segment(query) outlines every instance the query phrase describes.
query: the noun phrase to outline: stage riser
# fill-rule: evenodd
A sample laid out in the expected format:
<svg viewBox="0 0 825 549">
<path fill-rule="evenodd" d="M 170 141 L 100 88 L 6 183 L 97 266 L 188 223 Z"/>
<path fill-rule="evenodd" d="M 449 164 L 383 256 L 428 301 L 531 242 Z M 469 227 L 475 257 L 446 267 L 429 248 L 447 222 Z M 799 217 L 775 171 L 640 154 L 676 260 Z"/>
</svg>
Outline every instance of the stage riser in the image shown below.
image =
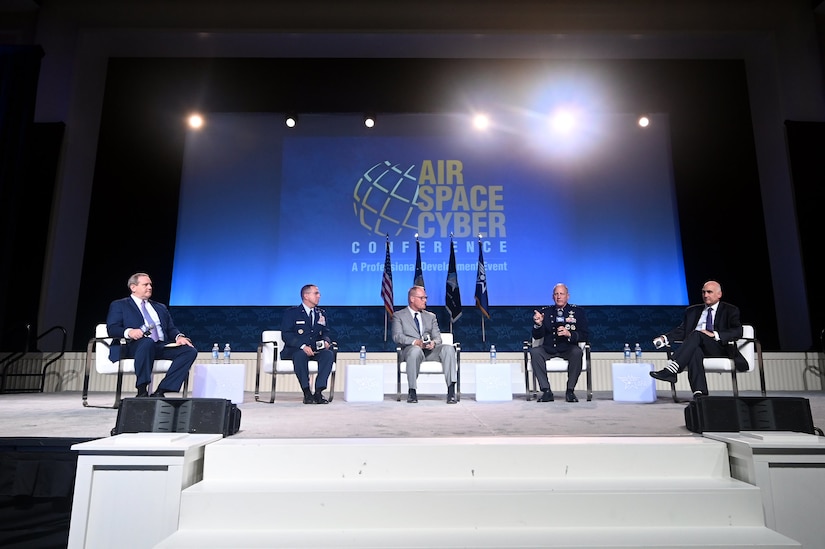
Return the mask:
<svg viewBox="0 0 825 549">
<path fill-rule="evenodd" d="M 475 547 L 800 547 L 795 542 L 766 528 L 759 488 L 730 478 L 727 445 L 699 437 L 552 437 L 421 439 L 298 439 L 278 440 L 224 439 L 205 447 L 204 480 L 182 492 L 179 530 L 160 544 L 158 548 L 277 547 L 370 547 L 374 548 Z"/>
<path fill-rule="evenodd" d="M 214 518 L 208 513 L 212 509 L 225 506 L 223 517 L 237 529 L 305 529 L 309 531 L 323 524 L 324 529 L 368 529 L 376 527 L 376 517 L 383 528 L 403 528 L 412 523 L 432 528 L 482 528 L 489 525 L 517 529 L 527 524 L 588 528 L 596 522 L 600 527 L 649 527 L 653 516 L 659 525 L 670 526 L 718 527 L 761 526 L 764 522 L 759 491 L 754 487 L 741 489 L 741 484 L 696 482 L 696 488 L 683 483 L 663 483 L 636 488 L 625 482 L 613 491 L 571 483 L 542 483 L 537 487 L 480 484 L 479 486 L 443 486 L 422 480 L 401 485 L 384 481 L 374 484 L 371 491 L 354 483 L 335 483 L 327 489 L 298 481 L 288 488 L 272 483 L 255 486 L 238 486 L 227 489 L 216 487 L 193 488 L 183 493 L 180 525 L 182 529 L 214 528 Z M 226 502 L 242 502 L 242 506 Z M 680 506 L 672 506 L 678 499 Z"/>
<path fill-rule="evenodd" d="M 469 547 L 480 549 L 535 549 L 539 547 L 552 547 L 556 549 L 615 549 L 643 548 L 678 549 L 722 549 L 758 547 L 762 549 L 798 548 L 802 545 L 762 527 L 720 528 L 561 528 L 525 526 L 517 529 L 498 529 L 494 528 L 425 530 L 411 528 L 386 530 L 376 528 L 337 535 L 325 532 L 321 534 L 291 530 L 268 530 L 239 532 L 226 530 L 220 531 L 181 531 L 157 545 L 156 549 L 258 548 L 262 549 L 316 547 L 348 549 L 401 549 L 420 548 L 465 549 Z M 318 535 L 323 536 L 323 542 L 317 543 Z"/>
<path fill-rule="evenodd" d="M 267 440 L 227 439 L 208 447 L 203 480 L 270 480 L 304 478 L 317 480 L 426 478 L 435 481 L 441 480 L 502 478 L 507 480 L 544 478 L 579 479 L 645 479 L 668 463 L 679 463 L 667 476 L 675 475 L 681 478 L 730 478 L 726 447 L 698 436 L 674 438 L 626 437 L 604 438 L 584 437 L 534 438 L 515 437 L 504 439 L 464 438 L 458 439 L 309 439 Z"/>
</svg>

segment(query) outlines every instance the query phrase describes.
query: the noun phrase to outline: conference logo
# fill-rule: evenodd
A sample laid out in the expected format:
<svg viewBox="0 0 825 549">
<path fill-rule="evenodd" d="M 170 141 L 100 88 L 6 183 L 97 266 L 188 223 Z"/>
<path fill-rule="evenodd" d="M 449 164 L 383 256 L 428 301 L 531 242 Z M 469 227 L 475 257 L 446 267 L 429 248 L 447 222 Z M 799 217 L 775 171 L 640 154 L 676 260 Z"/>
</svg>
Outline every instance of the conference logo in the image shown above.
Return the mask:
<svg viewBox="0 0 825 549">
<path fill-rule="evenodd" d="M 359 177 L 353 189 L 353 208 L 355 216 L 362 227 L 372 234 L 397 236 L 406 231 L 418 233 L 421 238 L 466 238 L 481 234 L 488 238 L 506 238 L 506 219 L 503 202 L 503 185 L 465 184 L 462 160 L 422 160 L 420 165 L 407 165 L 384 160 L 367 167 Z"/>
</svg>

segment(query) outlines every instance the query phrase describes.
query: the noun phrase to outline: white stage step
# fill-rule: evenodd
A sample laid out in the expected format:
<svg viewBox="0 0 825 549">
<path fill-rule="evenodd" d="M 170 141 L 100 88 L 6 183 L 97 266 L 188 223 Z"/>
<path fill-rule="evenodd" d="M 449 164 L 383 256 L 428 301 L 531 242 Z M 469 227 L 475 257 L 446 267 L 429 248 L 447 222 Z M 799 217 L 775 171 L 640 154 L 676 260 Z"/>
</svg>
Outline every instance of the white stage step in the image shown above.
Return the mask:
<svg viewBox="0 0 825 549">
<path fill-rule="evenodd" d="M 204 480 L 182 492 L 179 530 L 157 546 L 162 548 L 269 547 L 626 547 L 800 547 L 796 542 L 766 528 L 759 489 L 731 478 L 726 445 L 704 437 L 557 437 L 425 439 L 224 439 L 205 447 Z"/>
</svg>

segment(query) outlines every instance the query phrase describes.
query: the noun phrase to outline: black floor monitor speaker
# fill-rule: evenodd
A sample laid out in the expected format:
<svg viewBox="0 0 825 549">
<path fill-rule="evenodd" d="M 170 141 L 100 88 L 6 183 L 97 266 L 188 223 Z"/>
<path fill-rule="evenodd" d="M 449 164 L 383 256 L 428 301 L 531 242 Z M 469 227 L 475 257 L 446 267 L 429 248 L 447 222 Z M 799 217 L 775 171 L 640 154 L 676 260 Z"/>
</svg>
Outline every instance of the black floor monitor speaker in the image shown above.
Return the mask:
<svg viewBox="0 0 825 549">
<path fill-rule="evenodd" d="M 225 437 L 237 433 L 240 427 L 241 411 L 230 400 L 215 398 L 127 398 L 122 400 L 117 416 L 116 426 L 112 431 L 112 435 L 141 432 L 169 432 L 211 434 L 221 434 Z"/>
<path fill-rule="evenodd" d="M 718 397 L 701 397 L 689 403 L 685 410 L 685 424 L 690 431 L 697 432 L 781 431 L 791 431 L 815 434 L 809 400 L 801 397 Z"/>
</svg>

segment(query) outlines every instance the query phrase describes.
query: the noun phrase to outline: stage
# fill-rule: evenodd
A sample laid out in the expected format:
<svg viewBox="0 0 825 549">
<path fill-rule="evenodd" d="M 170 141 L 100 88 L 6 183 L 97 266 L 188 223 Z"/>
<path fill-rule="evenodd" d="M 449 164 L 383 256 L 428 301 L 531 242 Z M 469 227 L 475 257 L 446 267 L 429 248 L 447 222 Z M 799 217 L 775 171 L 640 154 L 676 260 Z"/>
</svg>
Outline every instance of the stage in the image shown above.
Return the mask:
<svg viewBox="0 0 825 549">
<path fill-rule="evenodd" d="M 521 394 L 506 402 L 476 402 L 473 394 L 463 394 L 459 404 L 447 406 L 443 396 L 421 395 L 417 404 L 395 401 L 395 395 L 385 395 L 384 402 L 352 403 L 344 401 L 342 392 L 336 393 L 334 401 L 327 405 L 303 405 L 298 393 L 279 393 L 275 404 L 256 402 L 251 392 L 244 393 L 240 431 L 233 436 L 239 438 L 446 437 L 576 436 L 695 436 L 685 427 L 684 414 L 685 403 L 673 403 L 669 392 L 659 391 L 657 401 L 649 404 L 614 402 L 610 391 L 595 392 L 592 401 L 586 402 L 582 390 L 579 403 L 565 403 L 561 392 L 551 404 L 526 401 Z M 0 437 L 108 437 L 116 422 L 117 410 L 82 406 L 80 392 L 0 394 L 0 415 L 3 419 Z M 825 391 L 769 391 L 768 396 L 791 396 L 807 398 L 810 402 L 814 426 L 825 428 Z M 89 405 L 112 405 L 114 393 L 96 392 L 89 395 Z M 740 396 L 760 396 L 759 391 L 741 391 Z"/>
</svg>

